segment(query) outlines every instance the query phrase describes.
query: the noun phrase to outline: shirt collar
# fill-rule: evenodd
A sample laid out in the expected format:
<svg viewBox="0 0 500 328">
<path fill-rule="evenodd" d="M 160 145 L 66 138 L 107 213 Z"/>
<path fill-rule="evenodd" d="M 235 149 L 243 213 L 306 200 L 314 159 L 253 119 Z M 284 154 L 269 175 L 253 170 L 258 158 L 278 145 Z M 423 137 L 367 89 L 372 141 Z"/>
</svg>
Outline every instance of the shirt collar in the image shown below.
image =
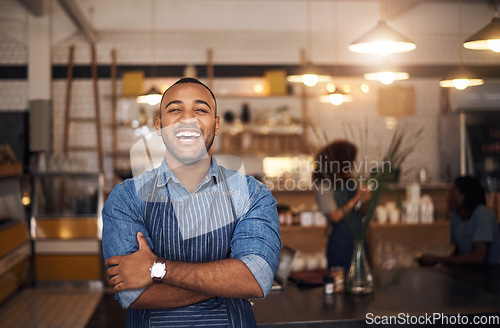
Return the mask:
<svg viewBox="0 0 500 328">
<path fill-rule="evenodd" d="M 175 182 L 180 184 L 179 180 L 175 174 L 168 166 L 165 157 L 159 167 L 157 183 L 157 187 L 165 186 L 168 181 L 171 180 Z M 219 180 L 219 167 L 216 160 L 214 156 L 211 156 L 211 165 L 209 170 L 206 175 L 201 184 L 208 182 L 213 177 L 217 183 Z"/>
</svg>

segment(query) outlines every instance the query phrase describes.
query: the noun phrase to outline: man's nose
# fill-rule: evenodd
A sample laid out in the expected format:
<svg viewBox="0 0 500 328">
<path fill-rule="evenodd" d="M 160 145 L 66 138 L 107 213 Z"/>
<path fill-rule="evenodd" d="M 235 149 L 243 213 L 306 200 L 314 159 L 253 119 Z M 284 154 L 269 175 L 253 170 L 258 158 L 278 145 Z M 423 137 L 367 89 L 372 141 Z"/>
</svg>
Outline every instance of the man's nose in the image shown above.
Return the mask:
<svg viewBox="0 0 500 328">
<path fill-rule="evenodd" d="M 179 121 L 184 121 L 194 119 L 192 120 L 196 120 L 194 112 L 190 110 L 184 110 L 179 118 Z"/>
</svg>

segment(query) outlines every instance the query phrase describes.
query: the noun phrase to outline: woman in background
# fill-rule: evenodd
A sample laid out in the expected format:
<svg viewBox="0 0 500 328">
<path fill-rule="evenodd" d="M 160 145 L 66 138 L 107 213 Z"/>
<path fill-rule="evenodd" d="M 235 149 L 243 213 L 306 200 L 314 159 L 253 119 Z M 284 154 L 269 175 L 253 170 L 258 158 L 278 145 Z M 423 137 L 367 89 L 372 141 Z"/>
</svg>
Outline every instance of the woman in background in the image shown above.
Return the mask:
<svg viewBox="0 0 500 328">
<path fill-rule="evenodd" d="M 450 189 L 448 199 L 448 208 L 452 211 L 450 233 L 451 243 L 455 245 L 455 251 L 449 256 L 444 256 L 423 255 L 418 258 L 419 263 L 424 266 L 431 266 L 439 263 L 448 264 L 465 265 L 496 264 L 500 264 L 500 242 L 498 221 L 495 215 L 486 205 L 485 192 L 479 180 L 471 176 L 463 176 L 457 178 Z"/>
<path fill-rule="evenodd" d="M 326 252 L 329 269 L 335 266 L 343 266 L 348 273 L 354 246 L 354 237 L 346 217 L 359 226 L 362 218 L 364 206 L 372 195 L 369 190 L 359 184 L 353 173 L 353 169 L 357 154 L 357 147 L 352 143 L 346 140 L 335 140 L 325 147 L 316 155 L 313 179 L 315 183 L 316 199 L 319 209 L 328 218 L 329 234 Z"/>
</svg>

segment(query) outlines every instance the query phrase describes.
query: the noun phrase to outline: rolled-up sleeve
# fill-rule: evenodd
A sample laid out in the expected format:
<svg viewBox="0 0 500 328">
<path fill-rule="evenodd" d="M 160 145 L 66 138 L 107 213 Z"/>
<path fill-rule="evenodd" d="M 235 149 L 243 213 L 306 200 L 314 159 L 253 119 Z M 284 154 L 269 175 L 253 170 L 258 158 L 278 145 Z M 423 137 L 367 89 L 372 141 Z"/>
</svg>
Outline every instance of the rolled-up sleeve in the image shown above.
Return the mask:
<svg viewBox="0 0 500 328">
<path fill-rule="evenodd" d="M 119 184 L 113 189 L 104 206 L 102 212 L 103 223 L 102 244 L 104 260 L 114 256 L 130 254 L 138 250 L 137 233 L 141 230 L 151 247 L 151 241 L 148 233 L 145 227 L 141 216 L 136 204 L 127 192 L 123 185 Z M 142 293 L 146 288 L 127 290 L 115 293 L 115 298 L 123 308 L 127 309 Z"/>
<path fill-rule="evenodd" d="M 254 186 L 254 192 L 250 194 L 248 210 L 244 212 L 242 217 L 238 221 L 232 239 L 231 257 L 239 259 L 248 267 L 259 284 L 265 298 L 270 291 L 274 280 L 274 275 L 278 268 L 281 249 L 281 240 L 279 223 L 276 202 L 269 189 L 260 183 L 252 180 L 249 187 L 250 191 Z"/>
</svg>

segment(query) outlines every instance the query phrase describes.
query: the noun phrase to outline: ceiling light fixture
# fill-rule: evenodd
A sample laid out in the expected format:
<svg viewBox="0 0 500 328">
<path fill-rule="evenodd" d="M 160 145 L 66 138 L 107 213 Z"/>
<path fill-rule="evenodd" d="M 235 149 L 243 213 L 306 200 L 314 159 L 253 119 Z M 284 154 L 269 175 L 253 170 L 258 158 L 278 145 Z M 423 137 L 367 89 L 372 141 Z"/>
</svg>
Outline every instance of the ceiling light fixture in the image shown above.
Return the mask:
<svg viewBox="0 0 500 328">
<path fill-rule="evenodd" d="M 156 79 L 156 16 L 155 18 L 156 12 L 156 1 L 152 0 L 150 5 L 151 9 L 152 32 L 151 35 L 152 38 L 151 47 L 152 56 L 153 60 L 152 77 Z M 160 103 L 162 96 L 162 92 L 157 89 L 153 85 L 153 87 L 143 94 L 137 97 L 136 101 L 139 103 L 146 103 L 152 106 L 154 106 Z"/>
<path fill-rule="evenodd" d="M 446 76 L 447 77 L 439 82 L 440 86 L 449 88 L 454 87 L 458 90 L 463 90 L 470 86 L 478 86 L 484 84 L 484 81 L 469 70 L 463 67 L 462 60 L 462 48 L 463 47 L 459 46 L 459 67 L 455 69 Z M 460 0 L 459 5 L 459 11 L 458 15 L 459 25 L 459 37 L 461 40 L 462 28 L 462 3 Z"/>
<path fill-rule="evenodd" d="M 288 76 L 287 79 L 288 82 L 297 83 L 302 83 L 309 87 L 315 86 L 318 82 L 328 82 L 332 79 L 329 75 L 326 75 L 313 65 L 309 59 L 305 58 L 306 64 L 302 66 L 298 74 Z M 307 42 L 307 49 L 310 55 L 312 51 L 311 32 L 312 29 L 311 24 L 311 5 L 310 1 L 307 1 L 307 36 L 306 34 Z"/>
<path fill-rule="evenodd" d="M 344 103 L 353 101 L 353 99 L 352 95 L 337 91 L 326 95 L 323 95 L 319 96 L 319 100 L 324 103 L 330 103 L 336 106 L 338 106 Z"/>
<path fill-rule="evenodd" d="M 463 46 L 468 49 L 477 50 L 491 50 L 495 52 L 500 52 L 500 17 L 498 17 L 497 6 L 497 1 L 495 0 L 494 7 L 494 16 L 492 19 L 491 23 L 487 25 L 467 39 L 464 43 Z"/>
<path fill-rule="evenodd" d="M 409 78 L 409 74 L 400 70 L 392 65 L 386 63 L 376 72 L 371 72 L 364 74 L 364 79 L 371 81 L 378 81 L 386 85 L 392 84 L 395 81 L 405 80 Z"/>
<path fill-rule="evenodd" d="M 473 73 L 469 70 L 463 67 L 459 67 L 451 72 L 448 76 L 439 83 L 441 87 L 454 87 L 459 90 L 463 90 L 470 86 L 478 86 L 484 84 L 484 80 L 478 77 Z"/>
<path fill-rule="evenodd" d="M 380 20 L 376 26 L 349 45 L 349 50 L 353 52 L 360 53 L 375 54 L 385 56 L 394 53 L 406 52 L 414 50 L 416 47 L 415 43 L 405 36 L 388 26 L 385 20 L 385 4 L 383 0 L 380 0 Z"/>
<path fill-rule="evenodd" d="M 364 74 L 364 78 L 367 80 L 372 80 L 376 81 L 377 80 L 386 85 L 388 85 L 398 80 L 405 80 L 409 78 L 409 74 L 405 72 L 383 71 L 378 71 L 380 72 L 376 72 L 368 73 Z"/>
</svg>

